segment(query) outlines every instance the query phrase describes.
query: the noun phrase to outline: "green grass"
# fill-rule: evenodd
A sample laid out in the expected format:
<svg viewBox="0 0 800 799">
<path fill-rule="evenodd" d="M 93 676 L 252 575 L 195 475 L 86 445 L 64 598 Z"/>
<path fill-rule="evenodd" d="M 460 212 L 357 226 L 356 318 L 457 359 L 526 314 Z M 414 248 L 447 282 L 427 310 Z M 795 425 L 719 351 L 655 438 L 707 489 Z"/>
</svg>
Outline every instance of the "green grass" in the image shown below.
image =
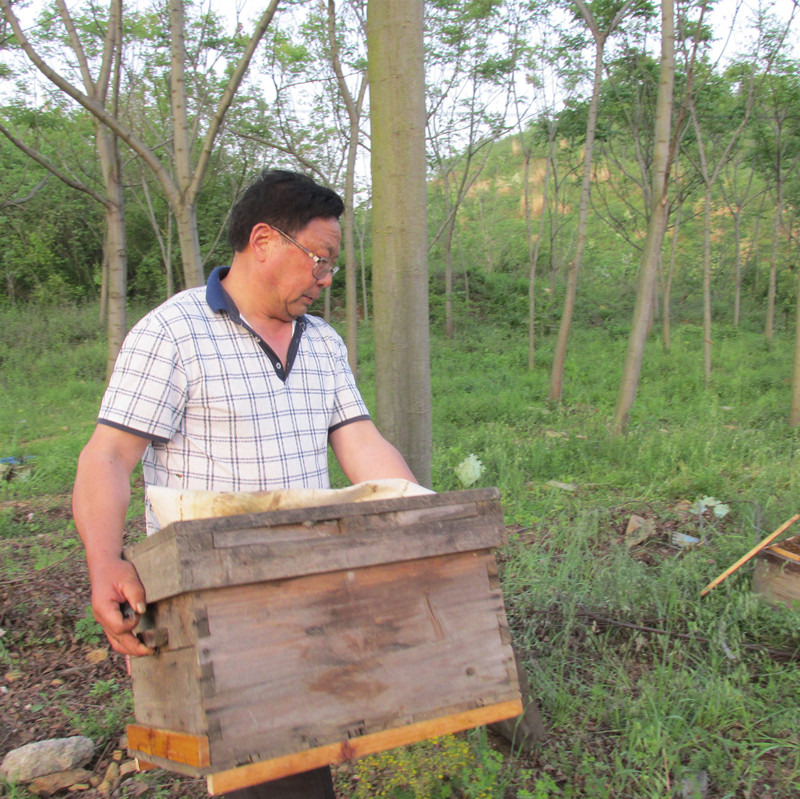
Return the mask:
<svg viewBox="0 0 800 799">
<path fill-rule="evenodd" d="M 673 352 L 665 354 L 656 340 L 648 345 L 628 434 L 614 438 L 609 432 L 626 342 L 618 330 L 576 327 L 570 339 L 562 403 L 546 402 L 554 340 L 538 341 L 536 368 L 528 372 L 525 329 L 485 323 L 461 330 L 453 342 L 434 337 L 432 348 L 433 440 L 433 487 L 440 491 L 460 488 L 456 467 L 473 453 L 486 470 L 476 486 L 498 485 L 511 535 L 499 557 L 509 619 L 551 735 L 534 758 L 508 753 L 501 762 L 481 760 L 481 741 L 469 738 L 475 764 L 472 782 L 460 769 L 449 785 L 482 786 L 489 766 L 508 797 L 670 797 L 690 780 L 707 780 L 709 798 L 765 794 L 787 799 L 800 794 L 800 668 L 774 653 L 800 651 L 800 617 L 797 612 L 769 606 L 751 592 L 752 564 L 746 565 L 703 599 L 700 589 L 800 508 L 800 433 L 788 426 L 793 341 L 780 337 L 768 348 L 756 333 L 717 329 L 711 386 L 702 385 L 702 330 L 690 324 L 673 329 Z M 93 309 L 0 310 L 0 456 L 34 457 L 26 477 L 2 481 L 0 539 L 33 536 L 35 520 L 18 517 L 11 502 L 70 491 L 77 455 L 92 430 L 103 385 L 105 346 Z M 373 365 L 369 326 L 364 326 L 360 350 L 360 381 L 369 406 L 374 410 Z M 624 545 L 625 528 L 632 513 L 653 521 L 655 536 L 632 549 Z M 383 790 L 408 795 L 387 758 L 370 763 L 370 779 L 383 779 Z M 690 505 L 707 494 L 729 505 L 730 513 L 722 519 L 690 512 Z M 673 531 L 700 537 L 702 545 L 683 550 L 670 543 Z M 74 529 L 63 519 L 46 530 L 74 540 Z M 106 736 L 124 707 L 96 720 Z M 54 556 L 29 547 L 30 556 L 44 569 Z M 80 620 L 82 635 L 96 635 L 88 619 Z"/>
</svg>

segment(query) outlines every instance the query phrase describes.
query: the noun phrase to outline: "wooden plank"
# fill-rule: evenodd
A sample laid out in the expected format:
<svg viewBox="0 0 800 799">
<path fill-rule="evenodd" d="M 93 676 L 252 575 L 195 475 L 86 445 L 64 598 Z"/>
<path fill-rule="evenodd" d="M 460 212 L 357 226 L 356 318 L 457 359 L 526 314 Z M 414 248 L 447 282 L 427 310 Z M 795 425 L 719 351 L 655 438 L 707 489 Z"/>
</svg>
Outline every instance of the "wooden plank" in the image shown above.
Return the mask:
<svg viewBox="0 0 800 799">
<path fill-rule="evenodd" d="M 173 596 L 182 592 L 183 578 L 182 570 L 175 567 L 179 560 L 177 539 L 173 532 L 162 536 L 160 532 L 157 541 L 146 539 L 130 547 L 123 548 L 123 557 L 133 563 L 146 590 L 146 597 L 149 604 L 163 598 Z"/>
<path fill-rule="evenodd" d="M 166 759 L 171 762 L 181 763 L 201 769 L 210 766 L 210 753 L 208 737 L 187 734 L 182 732 L 135 725 L 127 726 L 128 748 L 134 752 L 145 757 Z"/>
<path fill-rule="evenodd" d="M 183 592 L 297 576 L 498 546 L 506 541 L 498 489 L 480 489 L 338 505 L 268 512 L 175 523 L 125 551 L 126 557 L 135 564 L 150 603 Z"/>
<path fill-rule="evenodd" d="M 201 556 L 193 567 L 191 591 L 222 585 L 230 586 L 345 570 L 462 552 L 486 549 L 505 543 L 502 517 L 498 514 L 497 518 L 475 517 L 467 527 L 461 517 L 436 521 L 434 529 L 423 521 L 415 524 L 383 519 L 372 528 L 366 526 L 380 517 L 364 517 L 364 530 L 345 529 L 334 535 L 319 533 L 315 526 L 304 526 L 298 539 L 269 541 L 271 530 L 263 529 L 249 531 L 260 535 L 263 543 L 217 549 L 211 558 Z"/>
<path fill-rule="evenodd" d="M 361 736 L 297 753 L 288 756 L 260 762 L 209 775 L 207 779 L 208 792 L 213 795 L 225 793 L 327 765 L 349 761 L 381 751 L 418 742 L 429 738 L 438 737 L 517 716 L 522 713 L 522 701 L 516 700 L 474 709 L 398 728 Z"/>
<path fill-rule="evenodd" d="M 383 566 L 206 592 L 201 595 L 208 609 L 208 636 L 203 639 L 201 661 L 214 671 L 202 688 L 214 764 L 233 763 L 256 751 L 261 760 L 336 741 L 358 732 L 373 732 L 473 707 L 511 699 L 520 695 L 501 594 L 494 578 L 494 560 L 490 553 L 468 553 Z"/>
<path fill-rule="evenodd" d="M 227 529 L 233 530 L 266 526 L 278 527 L 309 522 L 322 522 L 362 516 L 454 505 L 461 505 L 500 501 L 500 491 L 496 488 L 484 488 L 369 501 L 271 511 L 253 514 L 242 514 L 208 519 L 177 522 L 164 529 L 174 528 L 176 532 L 190 529 L 194 532 L 209 532 L 214 533 Z"/>
<path fill-rule="evenodd" d="M 131 659 L 130 666 L 134 704 L 134 714 L 137 722 L 149 728 L 177 730 L 194 735 L 204 735 L 208 732 L 200 691 L 200 668 L 195 647 L 174 650 L 167 648 L 155 655 Z"/>
</svg>

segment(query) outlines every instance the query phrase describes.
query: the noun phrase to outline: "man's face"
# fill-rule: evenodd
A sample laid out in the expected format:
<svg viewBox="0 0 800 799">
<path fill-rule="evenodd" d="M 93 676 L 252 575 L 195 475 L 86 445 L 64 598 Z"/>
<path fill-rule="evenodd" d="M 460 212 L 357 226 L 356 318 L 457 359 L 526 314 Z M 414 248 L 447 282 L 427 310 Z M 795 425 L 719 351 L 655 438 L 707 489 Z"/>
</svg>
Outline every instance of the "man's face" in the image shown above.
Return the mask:
<svg viewBox="0 0 800 799">
<path fill-rule="evenodd" d="M 315 260 L 301 248 L 334 263 L 339 255 L 341 240 L 341 229 L 337 218 L 316 218 L 292 236 L 296 244 L 286 238 L 274 228 L 270 228 L 270 240 L 269 263 L 272 290 L 268 301 L 271 307 L 268 312 L 271 316 L 290 321 L 305 314 L 309 308 L 319 297 L 323 289 L 331 285 L 332 275 L 328 274 L 319 279 L 314 277 Z"/>
</svg>

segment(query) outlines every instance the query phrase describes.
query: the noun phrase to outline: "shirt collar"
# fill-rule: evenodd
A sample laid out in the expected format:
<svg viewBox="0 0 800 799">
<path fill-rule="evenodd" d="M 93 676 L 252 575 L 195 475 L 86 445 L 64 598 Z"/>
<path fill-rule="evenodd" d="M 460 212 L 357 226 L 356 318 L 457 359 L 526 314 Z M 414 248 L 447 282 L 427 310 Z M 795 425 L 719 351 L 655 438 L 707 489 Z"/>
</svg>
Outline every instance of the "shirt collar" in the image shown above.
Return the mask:
<svg viewBox="0 0 800 799">
<path fill-rule="evenodd" d="M 209 276 L 206 288 L 206 299 L 208 304 L 213 311 L 218 313 L 223 311 L 227 312 L 235 323 L 241 324 L 240 314 L 233 300 L 221 284 L 222 279 L 229 273 L 230 266 L 219 266 L 214 269 Z"/>
<path fill-rule="evenodd" d="M 230 266 L 219 266 L 212 270 L 207 282 L 206 291 L 206 300 L 211 309 L 216 313 L 225 312 L 229 315 L 232 321 L 239 325 L 248 327 L 242 317 L 233 299 L 223 287 L 221 282 L 227 275 L 230 270 Z M 295 332 L 299 328 L 302 332 L 305 328 L 305 316 L 296 319 Z"/>
</svg>

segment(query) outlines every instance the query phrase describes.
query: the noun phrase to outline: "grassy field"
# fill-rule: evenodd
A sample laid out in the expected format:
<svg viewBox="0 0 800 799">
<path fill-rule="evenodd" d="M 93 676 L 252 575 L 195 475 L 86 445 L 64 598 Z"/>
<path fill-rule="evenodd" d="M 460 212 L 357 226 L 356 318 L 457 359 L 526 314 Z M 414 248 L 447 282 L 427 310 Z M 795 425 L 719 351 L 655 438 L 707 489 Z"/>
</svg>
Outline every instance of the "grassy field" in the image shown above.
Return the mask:
<svg viewBox="0 0 800 799">
<path fill-rule="evenodd" d="M 527 372 L 524 327 L 474 325 L 451 341 L 433 341 L 434 489 L 459 489 L 458 464 L 475 455 L 483 469 L 475 485 L 500 487 L 510 542 L 499 554 L 508 615 L 550 735 L 534 752 L 512 752 L 482 731 L 371 758 L 336 773 L 341 797 L 537 797 L 754 797 L 786 799 L 800 795 L 800 614 L 770 606 L 751 592 L 752 564 L 748 564 L 702 599 L 700 589 L 800 509 L 800 434 L 788 427 L 792 341 L 780 337 L 768 348 L 760 335 L 727 329 L 715 330 L 713 382 L 705 389 L 702 377 L 702 330 L 689 324 L 674 330 L 672 354 L 649 345 L 628 435 L 616 439 L 608 433 L 626 342 L 619 329 L 577 328 L 570 341 L 563 403 L 546 403 L 553 340 L 541 340 L 534 372 Z M 104 343 L 93 309 L 41 308 L 0 310 L 0 458 L 6 458 L 0 498 L 0 672 L 0 752 L 49 734 L 91 733 L 99 745 L 98 773 L 117 743 L 131 706 L 124 673 L 115 655 L 86 670 L 85 657 L 104 644 L 87 613 L 86 575 L 67 506 L 77 455 L 90 434 L 103 388 Z M 118 789 L 118 796 L 133 796 L 144 779 L 152 796 L 199 796 L 197 785 L 160 775 L 131 778 Z M 359 381 L 372 408 L 372 363 L 369 330 L 364 328 Z M 629 546 L 625 533 L 632 517 L 639 517 L 644 540 Z M 142 534 L 139 504 L 130 513 L 129 535 Z M 692 536 L 701 542 L 688 548 L 673 544 L 674 533 Z M 78 679 L 57 673 L 66 656 Z M 25 797 L 22 787 L 6 786 L 8 796 Z"/>
</svg>

